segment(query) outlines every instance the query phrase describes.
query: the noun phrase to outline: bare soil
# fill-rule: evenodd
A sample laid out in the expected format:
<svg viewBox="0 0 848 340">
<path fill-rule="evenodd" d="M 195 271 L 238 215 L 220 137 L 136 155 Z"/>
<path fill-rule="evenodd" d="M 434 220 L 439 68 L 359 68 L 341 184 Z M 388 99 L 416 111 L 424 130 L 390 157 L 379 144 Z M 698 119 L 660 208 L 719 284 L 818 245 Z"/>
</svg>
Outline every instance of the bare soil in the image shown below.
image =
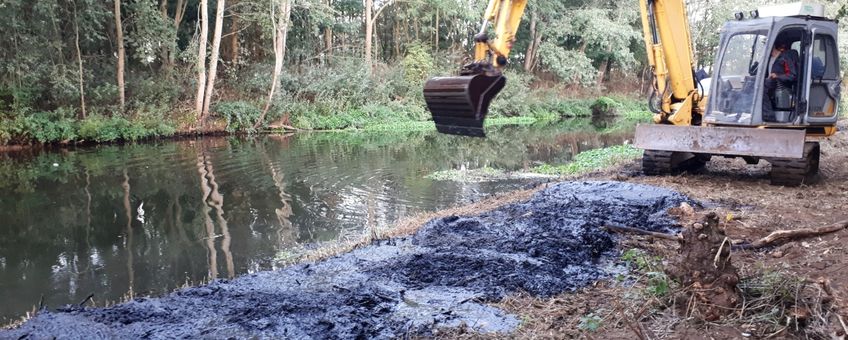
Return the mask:
<svg viewBox="0 0 848 340">
<path fill-rule="evenodd" d="M 713 322 L 705 322 L 681 313 L 679 309 L 670 307 L 675 302 L 661 301 L 644 294 L 644 284 L 631 285 L 602 280 L 573 294 L 564 294 L 548 299 L 542 299 L 529 295 L 513 295 L 496 306 L 521 316 L 525 323 L 508 338 L 537 339 L 584 338 L 593 339 L 665 339 L 838 338 L 845 339 L 845 333 L 810 307 L 796 307 L 800 310 L 780 311 L 774 314 L 789 315 L 802 314 L 798 319 L 786 321 L 751 316 L 745 310 L 736 310 L 729 316 Z M 781 187 L 769 185 L 770 165 L 764 161 L 750 166 L 740 159 L 713 158 L 706 168 L 696 172 L 662 177 L 642 176 L 638 160 L 621 167 L 579 177 L 584 179 L 613 180 L 652 185 L 672 189 L 701 202 L 704 206 L 698 209 L 698 217 L 713 211 L 721 218 L 721 229 L 734 241 L 754 241 L 774 231 L 819 227 L 848 219 L 848 134 L 842 132 L 822 140 L 821 175 L 817 183 L 795 187 Z M 815 300 L 820 313 L 835 309 L 831 300 L 815 282 L 821 279 L 829 280 L 834 294 L 845 299 L 848 295 L 848 229 L 823 236 L 794 241 L 759 250 L 733 250 L 732 260 L 744 280 L 760 282 L 771 277 L 786 281 L 798 282 L 796 299 Z M 623 249 L 639 248 L 661 259 L 669 266 L 678 255 L 677 242 L 642 236 L 633 236 L 619 246 Z M 451 331 L 440 335 L 446 338 L 483 338 L 477 333 Z M 586 325 L 587 316 L 597 316 L 599 327 L 591 330 Z M 848 122 L 842 121 L 839 129 L 844 131 Z M 695 215 L 688 221 L 681 217 L 681 223 L 695 221 Z M 776 302 L 773 308 L 785 308 Z"/>
</svg>

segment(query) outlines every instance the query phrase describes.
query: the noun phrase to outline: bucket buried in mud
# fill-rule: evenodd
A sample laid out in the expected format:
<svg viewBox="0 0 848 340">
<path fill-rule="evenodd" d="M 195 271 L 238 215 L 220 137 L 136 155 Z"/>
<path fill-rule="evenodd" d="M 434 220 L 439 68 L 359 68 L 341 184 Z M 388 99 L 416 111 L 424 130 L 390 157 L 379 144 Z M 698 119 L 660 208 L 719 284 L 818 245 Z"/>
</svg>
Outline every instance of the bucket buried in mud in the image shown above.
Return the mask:
<svg viewBox="0 0 848 340">
<path fill-rule="evenodd" d="M 424 97 L 439 133 L 479 137 L 485 137 L 483 126 L 490 102 L 505 86 L 506 79 L 503 75 L 491 76 L 484 74 L 479 74 L 468 76 L 438 77 L 429 79 L 426 83 L 424 89 Z"/>
</svg>

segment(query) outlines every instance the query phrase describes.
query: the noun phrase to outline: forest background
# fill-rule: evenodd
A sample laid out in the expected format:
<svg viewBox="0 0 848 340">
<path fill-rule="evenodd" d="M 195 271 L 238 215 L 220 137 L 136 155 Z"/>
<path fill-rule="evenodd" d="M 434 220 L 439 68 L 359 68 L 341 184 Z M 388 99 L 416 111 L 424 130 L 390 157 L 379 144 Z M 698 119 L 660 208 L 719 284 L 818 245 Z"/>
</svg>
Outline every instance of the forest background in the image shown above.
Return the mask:
<svg viewBox="0 0 848 340">
<path fill-rule="evenodd" d="M 0 2 L 0 145 L 118 141 L 217 131 L 248 132 L 271 127 L 322 130 L 396 126 L 429 120 L 420 90 L 429 76 L 452 74 L 468 59 L 473 35 L 479 30 L 485 0 L 4 0 Z M 589 105 L 599 96 L 613 96 L 619 106 L 638 101 L 649 91 L 650 71 L 646 61 L 637 0 L 531 0 L 507 66 L 508 86 L 492 104 L 492 116 L 549 119 L 587 114 Z M 780 0 L 687 0 L 697 66 L 706 68 L 712 63 L 721 25 L 739 11 L 749 11 L 764 3 L 789 2 Z M 848 0 L 826 2 L 828 16 L 838 19 L 848 17 Z M 848 66 L 848 32 L 844 24 L 840 28 L 842 67 Z"/>
</svg>

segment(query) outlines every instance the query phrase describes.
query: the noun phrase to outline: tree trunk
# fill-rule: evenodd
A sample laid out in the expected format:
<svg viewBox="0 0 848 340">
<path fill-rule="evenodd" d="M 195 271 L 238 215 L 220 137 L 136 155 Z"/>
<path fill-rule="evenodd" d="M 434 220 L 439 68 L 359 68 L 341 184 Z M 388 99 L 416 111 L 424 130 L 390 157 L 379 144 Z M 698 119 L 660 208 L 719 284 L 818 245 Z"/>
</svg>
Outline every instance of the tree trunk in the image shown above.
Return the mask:
<svg viewBox="0 0 848 340">
<path fill-rule="evenodd" d="M 202 121 L 202 117 L 204 100 L 204 93 L 206 85 L 206 59 L 208 32 L 208 4 L 207 0 L 200 0 L 200 16 L 199 20 L 200 28 L 199 45 L 197 58 L 196 62 L 197 66 L 197 92 L 195 104 L 195 111 L 197 115 L 197 122 L 199 126 Z"/>
<path fill-rule="evenodd" d="M 125 81 L 124 77 L 125 61 L 125 49 L 122 25 L 121 8 L 120 0 L 114 0 L 114 11 L 116 30 L 116 36 L 118 48 L 117 75 L 117 83 L 118 87 L 121 113 L 124 111 L 126 102 L 125 91 Z"/>
<path fill-rule="evenodd" d="M 606 58 L 602 63 L 598 69 L 598 76 L 596 84 L 596 88 L 597 90 L 601 90 L 604 82 L 604 78 L 606 77 L 607 71 L 609 64 L 609 58 Z"/>
<path fill-rule="evenodd" d="M 167 58 L 167 66 L 169 67 L 173 66 L 175 60 L 176 52 L 176 41 L 178 38 L 178 34 L 179 28 L 183 20 L 187 6 L 187 0 L 178 0 L 176 5 L 174 19 L 174 34 L 172 38 L 175 44 L 173 48 L 169 52 Z"/>
<path fill-rule="evenodd" d="M 373 10 L 373 0 L 365 0 L 364 15 L 365 13 L 365 36 L 364 57 L 365 61 L 366 69 L 369 75 L 371 73 L 372 63 L 372 51 L 373 20 L 372 16 Z"/>
<path fill-rule="evenodd" d="M 435 37 L 434 50 L 437 51 L 439 50 L 439 37 L 440 29 L 439 31 L 440 19 L 440 14 L 438 9 L 437 8 L 435 15 Z"/>
<path fill-rule="evenodd" d="M 84 70 L 80 47 L 79 24 L 76 9 L 76 4 L 74 4 L 73 15 L 74 13 L 74 23 L 75 43 L 79 75 L 78 80 L 78 84 L 80 95 L 80 106 L 81 110 L 80 114 L 79 119 L 85 119 L 87 115 L 86 109 L 86 105 L 84 83 Z"/>
<path fill-rule="evenodd" d="M 324 28 L 324 47 L 327 54 L 327 55 L 332 56 L 333 54 L 333 31 L 332 27 L 329 26 Z"/>
<path fill-rule="evenodd" d="M 536 30 L 537 20 L 537 15 L 535 10 L 531 12 L 530 23 L 530 40 L 525 56 L 524 70 L 528 73 L 532 71 L 533 62 L 535 50 L 535 42 L 537 34 Z"/>
<path fill-rule="evenodd" d="M 324 28 L 324 48 L 328 56 L 333 56 L 333 27 L 331 23 Z M 325 4 L 327 8 L 331 8 L 330 0 L 326 0 Z"/>
<path fill-rule="evenodd" d="M 229 43 L 230 47 L 229 50 L 230 54 L 228 59 L 231 63 L 236 64 L 238 60 L 239 52 L 239 37 L 240 23 L 238 19 L 238 16 L 231 13 L 232 16 L 230 30 L 230 39 Z M 232 1 L 230 6 L 234 6 L 239 1 Z"/>
<path fill-rule="evenodd" d="M 257 130 L 262 124 L 272 104 L 281 72 L 285 56 L 288 27 L 290 21 L 291 5 L 291 0 L 276 0 L 278 8 L 275 11 L 275 7 L 272 3 L 271 11 L 272 15 L 272 23 L 274 26 L 273 36 L 274 40 L 275 62 L 271 86 L 266 104 L 260 116 L 252 127 Z"/>
<path fill-rule="evenodd" d="M 401 53 L 400 52 L 401 37 L 399 24 L 397 20 L 395 20 L 394 23 L 393 27 L 394 45 L 394 53 L 397 58 L 400 58 Z"/>
<path fill-rule="evenodd" d="M 217 72 L 217 65 L 219 60 L 220 46 L 222 37 L 223 23 L 223 17 L 225 5 L 225 0 L 217 0 L 216 13 L 216 23 L 213 37 L 211 59 L 210 57 L 209 68 L 208 83 L 205 91 L 205 95 L 201 120 L 201 124 L 205 124 L 205 120 L 209 115 L 209 110 L 211 103 Z"/>
<path fill-rule="evenodd" d="M 533 42 L 533 58 L 532 56 L 533 61 L 530 67 L 530 72 L 533 72 L 539 64 L 538 52 L 543 36 L 542 32 L 537 30 L 535 33 L 535 38 Z"/>
<path fill-rule="evenodd" d="M 168 14 L 168 0 L 160 0 L 160 11 L 164 18 L 165 17 L 169 17 Z"/>
</svg>

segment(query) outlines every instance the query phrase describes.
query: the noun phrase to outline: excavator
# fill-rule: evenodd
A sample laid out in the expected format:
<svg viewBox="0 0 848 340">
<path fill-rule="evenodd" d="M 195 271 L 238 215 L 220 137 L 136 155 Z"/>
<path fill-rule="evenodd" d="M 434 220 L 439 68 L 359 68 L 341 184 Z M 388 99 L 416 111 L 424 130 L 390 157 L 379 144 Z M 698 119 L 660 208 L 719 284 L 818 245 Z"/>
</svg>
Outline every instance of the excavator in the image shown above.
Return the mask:
<svg viewBox="0 0 848 340">
<path fill-rule="evenodd" d="M 760 7 L 747 13 L 739 12 L 722 26 L 715 60 L 710 70 L 712 78 L 705 78 L 706 71 L 696 72 L 688 19 L 684 0 L 639 0 L 645 46 L 653 75 L 653 89 L 648 105 L 653 113 L 653 124 L 640 124 L 636 128 L 634 145 L 644 150 L 641 169 L 645 175 L 664 175 L 702 167 L 713 157 L 742 158 L 751 165 L 763 160 L 771 164 L 770 180 L 773 185 L 794 186 L 813 183 L 818 177 L 820 153 L 819 139 L 836 134 L 842 81 L 837 43 L 837 21 L 825 18 L 823 6 L 808 2 Z M 503 72 L 528 0 L 490 0 L 479 32 L 474 38 L 474 61 L 461 67 L 459 75 L 430 78 L 423 87 L 425 101 L 439 132 L 456 135 L 485 137 L 483 125 L 490 103 L 506 84 Z M 792 60 L 795 68 L 785 67 L 786 77 L 776 77 L 774 64 L 779 60 Z"/>
</svg>

